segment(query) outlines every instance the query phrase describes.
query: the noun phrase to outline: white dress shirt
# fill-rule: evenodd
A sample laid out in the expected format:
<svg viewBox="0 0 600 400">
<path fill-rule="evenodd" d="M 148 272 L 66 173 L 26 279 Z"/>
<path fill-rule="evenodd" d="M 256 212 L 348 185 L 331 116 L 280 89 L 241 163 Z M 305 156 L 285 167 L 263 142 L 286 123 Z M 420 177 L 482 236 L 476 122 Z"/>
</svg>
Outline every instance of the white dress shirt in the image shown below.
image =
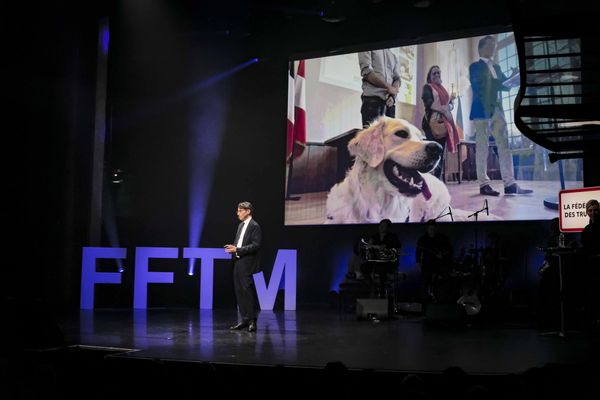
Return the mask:
<svg viewBox="0 0 600 400">
<path fill-rule="evenodd" d="M 494 79 L 497 79 L 498 77 L 495 70 L 493 62 L 491 59 L 486 59 L 488 58 L 481 57 L 481 61 L 482 59 L 486 64 L 490 72 Z"/>
<path fill-rule="evenodd" d="M 238 248 L 242 246 L 244 236 L 250 221 L 253 218 L 249 217 L 247 219 L 243 221 L 244 226 L 243 224 L 242 230 L 240 234 L 240 236 L 236 244 L 237 249 Z"/>
</svg>

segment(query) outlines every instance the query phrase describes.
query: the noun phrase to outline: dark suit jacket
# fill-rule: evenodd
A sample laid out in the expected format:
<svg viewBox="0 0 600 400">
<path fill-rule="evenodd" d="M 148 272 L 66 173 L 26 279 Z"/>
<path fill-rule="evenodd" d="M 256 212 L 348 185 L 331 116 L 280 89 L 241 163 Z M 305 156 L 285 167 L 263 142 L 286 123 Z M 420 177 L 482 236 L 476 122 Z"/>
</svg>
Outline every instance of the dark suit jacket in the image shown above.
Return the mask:
<svg viewBox="0 0 600 400">
<path fill-rule="evenodd" d="M 233 254 L 233 258 L 236 268 L 242 268 L 251 274 L 260 272 L 261 268 L 260 266 L 259 251 L 262 239 L 262 235 L 260 225 L 252 218 L 249 223 L 242 242 L 242 246 L 237 247 L 237 253 L 238 258 Z M 237 243 L 237 236 L 233 244 Z"/>
<path fill-rule="evenodd" d="M 471 64 L 469 68 L 469 77 L 472 89 L 473 95 L 471 110 L 470 115 L 470 120 L 477 119 L 488 119 L 493 116 L 495 107 L 502 109 L 501 103 L 498 99 L 498 92 L 511 90 L 502 84 L 507 78 L 498 65 L 494 63 L 494 69 L 498 78 L 494 79 L 487 65 L 482 59 Z"/>
</svg>

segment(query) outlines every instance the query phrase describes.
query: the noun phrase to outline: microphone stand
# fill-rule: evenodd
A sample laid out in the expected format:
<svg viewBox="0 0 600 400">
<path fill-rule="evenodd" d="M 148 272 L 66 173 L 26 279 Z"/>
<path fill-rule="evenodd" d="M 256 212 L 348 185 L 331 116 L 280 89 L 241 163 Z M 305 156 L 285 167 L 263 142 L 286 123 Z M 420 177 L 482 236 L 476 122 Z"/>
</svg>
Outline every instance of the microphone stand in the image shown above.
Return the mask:
<svg viewBox="0 0 600 400">
<path fill-rule="evenodd" d="M 487 200 L 486 201 L 485 199 L 483 208 L 467 216 L 467 218 L 475 217 L 475 224 L 476 222 L 475 231 L 475 240 L 476 262 L 477 260 L 476 265 L 479 266 L 480 261 L 478 243 L 478 216 L 480 212 L 486 211 L 487 215 L 489 215 L 489 210 Z"/>
<path fill-rule="evenodd" d="M 445 214 L 441 214 L 437 217 L 433 219 L 436 220 L 436 221 L 441 218 L 445 216 L 450 215 L 452 222 L 454 222 L 453 216 L 452 214 L 452 210 L 450 206 L 448 206 L 448 212 L 444 213 Z"/>
<path fill-rule="evenodd" d="M 563 256 L 575 253 L 574 248 L 562 247 L 560 245 L 557 247 L 551 247 L 544 249 L 551 257 L 557 257 L 558 259 L 559 294 L 560 318 L 560 330 L 556 332 L 544 332 L 540 334 L 543 336 L 549 336 L 556 335 L 562 338 L 567 338 L 567 332 L 565 324 L 565 306 L 564 302 L 565 296 L 564 290 L 563 271 Z"/>
</svg>

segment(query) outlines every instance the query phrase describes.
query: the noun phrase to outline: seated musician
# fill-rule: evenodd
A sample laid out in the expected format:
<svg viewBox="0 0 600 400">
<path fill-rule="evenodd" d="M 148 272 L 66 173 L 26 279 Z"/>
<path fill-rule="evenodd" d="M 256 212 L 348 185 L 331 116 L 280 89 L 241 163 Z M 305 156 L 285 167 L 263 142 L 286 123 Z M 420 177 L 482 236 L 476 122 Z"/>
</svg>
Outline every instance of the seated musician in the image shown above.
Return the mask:
<svg viewBox="0 0 600 400">
<path fill-rule="evenodd" d="M 445 301 L 439 298 L 439 284 L 442 276 L 450 270 L 452 262 L 452 248 L 448 237 L 437 231 L 437 223 L 434 219 L 426 222 L 426 233 L 418 239 L 416 249 L 416 258 L 417 266 L 421 271 L 422 285 L 428 299 L 426 300 L 441 301 Z"/>
<path fill-rule="evenodd" d="M 391 231 L 392 222 L 388 219 L 382 219 L 378 226 L 378 231 L 369 238 L 367 242 L 362 245 L 365 247 L 365 261 L 361 266 L 361 271 L 366 281 L 373 289 L 377 289 L 377 293 L 378 297 L 385 297 L 385 285 L 387 281 L 387 275 L 395 272 L 398 265 L 398 257 L 401 244 L 396 234 Z M 372 278 L 373 273 L 377 275 L 378 279 L 378 284 L 375 288 Z"/>
</svg>

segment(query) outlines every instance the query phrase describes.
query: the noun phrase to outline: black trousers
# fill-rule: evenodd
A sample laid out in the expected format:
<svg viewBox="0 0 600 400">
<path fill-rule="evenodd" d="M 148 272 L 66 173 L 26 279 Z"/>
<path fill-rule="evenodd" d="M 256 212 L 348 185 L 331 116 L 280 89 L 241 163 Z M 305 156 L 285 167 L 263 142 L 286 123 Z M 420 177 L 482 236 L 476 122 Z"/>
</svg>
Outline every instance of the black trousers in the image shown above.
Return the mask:
<svg viewBox="0 0 600 400">
<path fill-rule="evenodd" d="M 241 317 L 244 322 L 257 319 L 258 311 L 258 302 L 253 277 L 252 266 L 242 263 L 234 261 L 233 270 L 234 289 Z"/>
<path fill-rule="evenodd" d="M 436 177 L 439 179 L 442 179 L 442 173 L 444 169 L 444 161 L 445 151 L 442 151 L 439 162 L 432 172 L 431 173 Z M 432 137 L 434 136 L 429 137 L 427 134 L 426 137 L 429 140 L 434 141 L 441 145 L 443 149 L 445 149 L 447 138 L 447 137 L 442 138 L 440 139 L 436 139 Z"/>
<path fill-rule="evenodd" d="M 369 126 L 374 120 L 383 115 L 393 118 L 395 118 L 395 105 L 387 108 L 386 102 L 379 97 L 369 96 L 364 96 L 360 99 L 362 99 L 361 113 L 362 118 L 363 128 Z"/>
</svg>

